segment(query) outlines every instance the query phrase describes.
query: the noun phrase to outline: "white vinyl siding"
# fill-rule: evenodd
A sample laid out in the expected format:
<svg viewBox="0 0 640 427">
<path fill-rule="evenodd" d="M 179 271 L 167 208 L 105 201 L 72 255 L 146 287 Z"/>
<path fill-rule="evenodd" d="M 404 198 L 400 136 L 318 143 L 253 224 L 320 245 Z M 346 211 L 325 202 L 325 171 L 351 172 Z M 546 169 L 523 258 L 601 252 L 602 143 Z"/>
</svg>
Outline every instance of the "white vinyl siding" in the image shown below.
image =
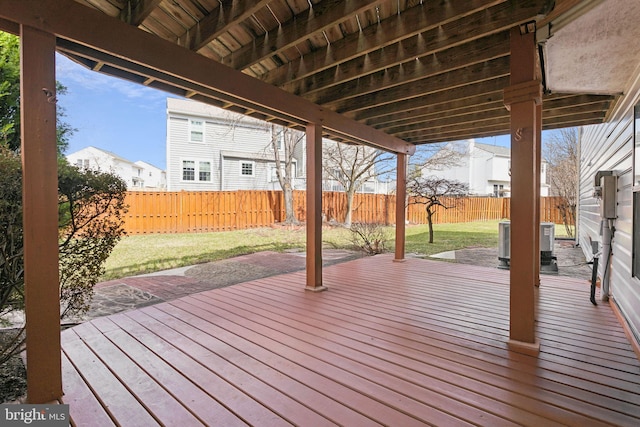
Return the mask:
<svg viewBox="0 0 640 427">
<path fill-rule="evenodd" d="M 593 196 L 595 174 L 599 171 L 612 170 L 618 174 L 617 207 L 617 218 L 614 222 L 615 232 L 612 242 L 612 253 L 610 291 L 614 300 L 638 337 L 640 337 L 640 279 L 633 277 L 632 271 L 633 261 L 633 200 L 634 196 L 633 175 L 633 105 L 638 99 L 638 90 L 630 91 L 634 99 L 619 103 L 622 109 L 617 115 L 618 119 L 606 124 L 583 127 L 580 136 L 580 170 L 578 224 L 579 242 L 588 259 L 592 257 L 590 247 L 589 238 L 601 242 L 599 203 Z M 604 266 L 600 264 L 600 276 Z"/>
</svg>

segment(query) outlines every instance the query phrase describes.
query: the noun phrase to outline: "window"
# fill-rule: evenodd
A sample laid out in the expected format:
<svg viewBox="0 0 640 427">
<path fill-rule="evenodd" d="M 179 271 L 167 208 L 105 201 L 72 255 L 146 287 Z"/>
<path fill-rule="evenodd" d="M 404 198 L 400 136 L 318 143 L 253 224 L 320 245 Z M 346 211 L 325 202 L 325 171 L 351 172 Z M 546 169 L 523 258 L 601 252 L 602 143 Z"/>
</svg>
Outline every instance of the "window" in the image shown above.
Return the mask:
<svg viewBox="0 0 640 427">
<path fill-rule="evenodd" d="M 499 184 L 494 184 L 493 187 L 493 196 L 496 197 L 501 197 L 503 193 L 504 187 L 504 185 L 503 184 L 497 185 Z"/>
<path fill-rule="evenodd" d="M 280 151 L 284 150 L 285 132 L 283 131 L 278 134 L 276 145 L 277 143 L 277 149 Z"/>
<path fill-rule="evenodd" d="M 198 120 L 190 119 L 189 122 L 189 137 L 191 142 L 204 142 L 204 123 L 202 120 Z"/>
<path fill-rule="evenodd" d="M 195 161 L 188 160 L 184 160 L 182 163 L 182 179 L 185 181 L 195 181 Z"/>
<path fill-rule="evenodd" d="M 278 181 L 277 174 L 277 169 L 275 164 L 270 164 L 269 167 L 269 178 L 270 182 L 276 182 Z"/>
<path fill-rule="evenodd" d="M 254 174 L 254 164 L 253 162 L 249 162 L 243 161 L 242 163 L 241 161 L 240 174 L 243 176 L 253 176 Z"/>
<path fill-rule="evenodd" d="M 211 181 L 211 163 L 207 161 L 200 161 L 199 164 L 199 181 Z"/>
<path fill-rule="evenodd" d="M 275 163 L 270 163 L 269 166 L 269 178 L 270 182 L 278 182 L 277 174 L 276 172 L 277 168 Z M 290 177 L 293 179 L 297 178 L 296 177 L 296 167 L 295 163 L 291 165 L 291 172 Z M 285 170 L 283 166 L 281 166 L 281 169 L 284 176 L 284 170 Z"/>
<path fill-rule="evenodd" d="M 188 159 L 182 159 L 182 181 L 203 182 L 212 182 L 212 163 L 210 160 Z"/>
<path fill-rule="evenodd" d="M 634 117 L 633 136 L 634 140 L 633 161 L 633 174 L 634 178 L 633 185 L 633 240 L 632 263 L 632 275 L 640 279 L 640 103 L 634 107 Z"/>
<path fill-rule="evenodd" d="M 89 159 L 78 159 L 76 162 L 76 166 L 79 168 L 84 169 L 89 169 L 90 164 Z"/>
</svg>

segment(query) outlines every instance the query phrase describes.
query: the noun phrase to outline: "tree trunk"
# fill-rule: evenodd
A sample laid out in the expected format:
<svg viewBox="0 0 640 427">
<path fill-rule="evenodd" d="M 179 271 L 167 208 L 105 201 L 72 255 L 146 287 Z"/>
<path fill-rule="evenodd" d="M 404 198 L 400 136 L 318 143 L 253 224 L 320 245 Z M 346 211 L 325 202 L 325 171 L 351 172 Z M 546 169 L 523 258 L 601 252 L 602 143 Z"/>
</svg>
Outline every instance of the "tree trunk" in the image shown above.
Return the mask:
<svg viewBox="0 0 640 427">
<path fill-rule="evenodd" d="M 429 235 L 429 243 L 432 244 L 434 240 L 433 231 L 433 223 L 432 219 L 433 213 L 429 207 L 426 210 L 427 216 Z"/>
<path fill-rule="evenodd" d="M 352 222 L 352 211 L 354 198 L 355 194 L 355 190 L 349 189 L 346 193 L 347 198 L 346 209 L 344 224 L 346 227 L 350 227 Z"/>
<path fill-rule="evenodd" d="M 291 185 L 285 184 L 283 187 L 283 191 L 285 206 L 285 219 L 283 223 L 289 225 L 297 225 L 298 223 L 294 210 L 293 190 Z"/>
</svg>

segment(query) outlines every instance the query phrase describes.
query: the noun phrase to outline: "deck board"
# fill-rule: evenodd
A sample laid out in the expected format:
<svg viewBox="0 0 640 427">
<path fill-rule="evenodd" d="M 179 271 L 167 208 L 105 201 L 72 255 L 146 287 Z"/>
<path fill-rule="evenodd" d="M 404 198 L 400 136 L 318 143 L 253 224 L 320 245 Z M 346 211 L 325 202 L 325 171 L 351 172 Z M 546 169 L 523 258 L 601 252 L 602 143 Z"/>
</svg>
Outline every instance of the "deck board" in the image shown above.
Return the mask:
<svg viewBox="0 0 640 427">
<path fill-rule="evenodd" d="M 588 299 L 589 287 L 584 280 L 543 275 L 539 295 L 537 327 L 542 349 L 537 358 L 508 350 L 508 272 L 498 269 L 413 259 L 394 264 L 389 256 L 375 256 L 324 268 L 324 279 L 329 291 L 321 293 L 304 292 L 304 272 L 267 278 L 192 295 L 136 310 L 95 320 L 63 332 L 65 402 L 71 403 L 71 417 L 79 423 L 95 415 L 101 426 L 112 422 L 124 425 L 180 424 L 237 425 L 403 425 L 546 425 L 640 425 L 640 364 L 613 311 L 606 303 L 593 307 Z"/>
<path fill-rule="evenodd" d="M 527 365 L 517 367 L 514 372 L 499 365 L 485 362 L 480 359 L 474 359 L 461 352 L 453 352 L 458 349 L 453 346 L 453 351 L 440 351 L 427 343 L 421 344 L 416 341 L 415 336 L 410 339 L 384 331 L 382 328 L 377 328 L 375 335 L 376 339 L 372 343 L 366 327 L 359 328 L 355 323 L 350 323 L 347 316 L 337 316 L 334 311 L 331 316 L 319 317 L 314 317 L 313 321 L 322 326 L 337 321 L 347 339 L 370 343 L 377 347 L 412 357 L 416 360 L 423 360 L 445 369 L 450 369 L 452 363 L 456 363 L 456 371 L 463 377 L 475 378 L 481 382 L 485 373 L 490 373 L 494 375 L 499 371 L 504 380 L 494 376 L 492 380 L 494 384 L 501 384 L 506 388 L 510 388 L 521 393 L 525 393 L 517 383 L 511 383 L 511 379 L 533 373 L 534 370 L 526 371 Z M 573 387 L 564 387 L 563 392 L 569 395 L 582 395 L 582 401 L 589 402 L 594 399 L 608 399 L 593 393 L 581 393 Z M 545 388 L 551 388 L 556 392 L 563 388 L 558 384 L 559 378 L 555 378 L 554 381 L 543 381 Z M 258 310 L 258 305 L 265 305 L 265 298 L 255 294 L 252 300 L 254 304 L 252 311 Z M 289 306 L 289 311 L 295 311 L 301 315 L 307 312 L 306 307 L 297 307 Z M 238 302 L 245 302 L 249 299 L 244 292 L 241 298 L 238 294 Z M 551 403 L 558 398 L 554 395 L 549 395 L 547 401 Z M 592 404 L 588 402 L 588 407 L 582 409 L 583 413 L 591 411 Z M 541 380 L 536 377 L 536 387 L 542 387 Z M 617 401 L 610 401 L 608 405 L 616 405 Z M 498 358 L 494 361 L 499 363 L 504 359 Z M 402 366 L 407 366 L 408 362 L 401 362 Z M 566 381 L 576 381 L 572 378 L 568 377 Z M 536 398 L 543 399 L 539 393 Z M 440 374 L 436 374 L 439 378 L 443 378 Z M 611 392 L 604 388 L 603 392 Z M 235 292 L 230 287 L 229 292 Z M 280 308 L 285 308 L 280 305 L 275 305 Z M 452 382 L 459 384 L 456 379 Z M 273 304 L 271 299 L 268 304 Z"/>
</svg>

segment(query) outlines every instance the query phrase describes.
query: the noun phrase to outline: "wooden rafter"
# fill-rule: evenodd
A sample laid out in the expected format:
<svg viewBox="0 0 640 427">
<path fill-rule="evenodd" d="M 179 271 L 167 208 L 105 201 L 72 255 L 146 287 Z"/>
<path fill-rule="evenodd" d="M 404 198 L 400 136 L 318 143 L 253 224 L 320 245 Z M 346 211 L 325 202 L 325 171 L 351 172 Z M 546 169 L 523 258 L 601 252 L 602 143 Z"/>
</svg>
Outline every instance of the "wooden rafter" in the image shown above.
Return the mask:
<svg viewBox="0 0 640 427">
<path fill-rule="evenodd" d="M 471 132 L 480 136 L 477 137 L 501 135 L 505 134 L 505 128 L 509 128 L 509 117 L 504 118 L 496 118 L 467 123 L 439 127 L 426 131 L 422 131 L 409 135 L 405 135 L 405 139 L 410 142 L 416 144 L 421 144 L 463 139 Z M 556 129 L 569 126 L 576 126 L 596 123 L 601 116 L 601 112 L 597 111 L 579 113 L 578 114 L 544 117 L 544 130 Z"/>
<path fill-rule="evenodd" d="M 460 129 L 471 129 L 482 125 L 488 121 L 500 119 L 502 123 L 508 124 L 508 111 L 498 102 L 490 107 L 486 105 L 481 109 L 477 109 L 461 114 L 452 114 L 448 111 L 443 111 L 429 120 L 424 120 L 412 125 L 399 126 L 392 128 L 386 129 L 387 132 L 401 138 L 410 138 L 416 135 L 427 136 L 431 130 L 439 133 L 441 129 L 448 127 Z M 578 105 L 562 106 L 572 101 L 571 97 L 543 104 L 543 118 L 550 120 L 568 116 L 575 117 L 579 115 L 588 115 L 599 114 L 602 110 L 607 108 L 610 101 L 600 101 Z"/>
<path fill-rule="evenodd" d="M 368 109 L 373 105 L 379 107 L 416 98 L 416 94 L 422 96 L 453 88 L 466 86 L 471 78 L 476 82 L 492 80 L 497 76 L 509 76 L 509 57 L 501 57 L 484 63 L 476 64 L 444 74 L 441 74 L 414 82 L 403 84 L 378 91 L 374 93 L 356 97 L 351 99 L 329 103 L 323 105 L 342 113 L 347 112 L 351 113 Z"/>
<path fill-rule="evenodd" d="M 430 56 L 452 58 L 448 53 L 438 54 L 449 49 L 455 49 L 462 55 L 466 55 L 482 42 L 477 40 L 501 32 L 507 32 L 515 24 L 525 22 L 530 19 L 533 8 L 521 6 L 515 7 L 504 2 L 485 10 L 476 12 L 426 31 L 379 50 L 367 53 L 349 61 L 338 64 L 333 67 L 302 79 L 296 79 L 279 86 L 288 91 L 299 94 L 307 94 L 353 80 L 365 75 L 384 70 L 401 64 L 405 64 L 409 61 Z M 499 43 L 506 43 L 506 47 L 502 46 L 499 50 L 508 50 L 508 42 L 494 39 L 486 39 L 490 44 Z M 464 53 L 466 43 L 473 43 L 474 47 L 467 47 Z M 445 62 L 443 58 L 438 62 Z"/>
<path fill-rule="evenodd" d="M 411 127 L 443 116 L 452 117 L 460 116 L 480 111 L 500 109 L 504 109 L 502 98 L 502 93 L 493 92 L 495 93 L 486 94 L 468 99 L 458 100 L 455 104 L 439 105 L 431 105 L 420 110 L 420 114 L 415 114 L 409 113 L 406 118 L 395 121 L 384 121 L 375 127 L 391 134 L 407 130 Z"/>
<path fill-rule="evenodd" d="M 322 105 L 329 105 L 333 102 L 343 101 L 394 87 L 413 83 L 427 78 L 446 74 L 458 69 L 474 65 L 502 57 L 506 57 L 509 53 L 508 44 L 508 32 L 503 32 L 460 46 L 435 54 L 413 60 L 358 79 L 349 81 L 312 94 L 304 94 L 305 98 Z"/>
<path fill-rule="evenodd" d="M 186 30 L 178 39 L 191 50 L 196 51 L 200 51 L 212 41 L 229 30 L 230 28 L 247 19 L 253 14 L 270 2 L 268 0 L 252 1 L 250 0 L 222 1 L 219 6 L 192 27 Z"/>
<path fill-rule="evenodd" d="M 431 28 L 436 28 L 464 15 L 473 13 L 489 6 L 501 2 L 493 0 L 451 0 L 445 9 L 432 2 L 424 3 L 404 11 L 401 15 L 394 15 L 376 25 L 369 26 L 360 32 L 350 34 L 323 49 L 318 50 L 301 58 L 291 61 L 286 67 L 282 67 L 264 74 L 261 79 L 271 84 L 278 85 L 294 80 L 303 78 L 330 68 L 340 63 L 348 61 L 394 44 L 410 37 L 415 36 Z"/>
<path fill-rule="evenodd" d="M 120 19 L 134 26 L 139 26 L 151 13 L 160 3 L 163 0 L 127 0 L 120 14 Z"/>
<path fill-rule="evenodd" d="M 387 105 L 373 106 L 366 110 L 360 111 L 355 114 L 347 114 L 347 116 L 353 117 L 357 120 L 362 120 L 366 122 L 370 119 L 386 116 L 390 114 L 401 114 L 425 107 L 430 105 L 443 104 L 456 99 L 462 99 L 485 94 L 491 93 L 502 90 L 509 81 L 508 76 L 502 76 L 489 80 L 484 80 L 476 82 L 471 81 L 466 85 L 458 86 L 438 92 L 423 95 L 403 101 L 399 101 L 395 104 Z"/>
<path fill-rule="evenodd" d="M 386 0 L 360 0 L 347 2 L 340 0 L 325 0 L 318 3 L 293 20 L 274 29 L 263 35 L 253 43 L 244 46 L 238 50 L 222 58 L 221 62 L 235 69 L 244 69 L 262 61 L 266 58 L 280 53 L 286 49 L 291 48 L 305 39 L 329 29 L 342 21 L 384 2 Z"/>
</svg>

